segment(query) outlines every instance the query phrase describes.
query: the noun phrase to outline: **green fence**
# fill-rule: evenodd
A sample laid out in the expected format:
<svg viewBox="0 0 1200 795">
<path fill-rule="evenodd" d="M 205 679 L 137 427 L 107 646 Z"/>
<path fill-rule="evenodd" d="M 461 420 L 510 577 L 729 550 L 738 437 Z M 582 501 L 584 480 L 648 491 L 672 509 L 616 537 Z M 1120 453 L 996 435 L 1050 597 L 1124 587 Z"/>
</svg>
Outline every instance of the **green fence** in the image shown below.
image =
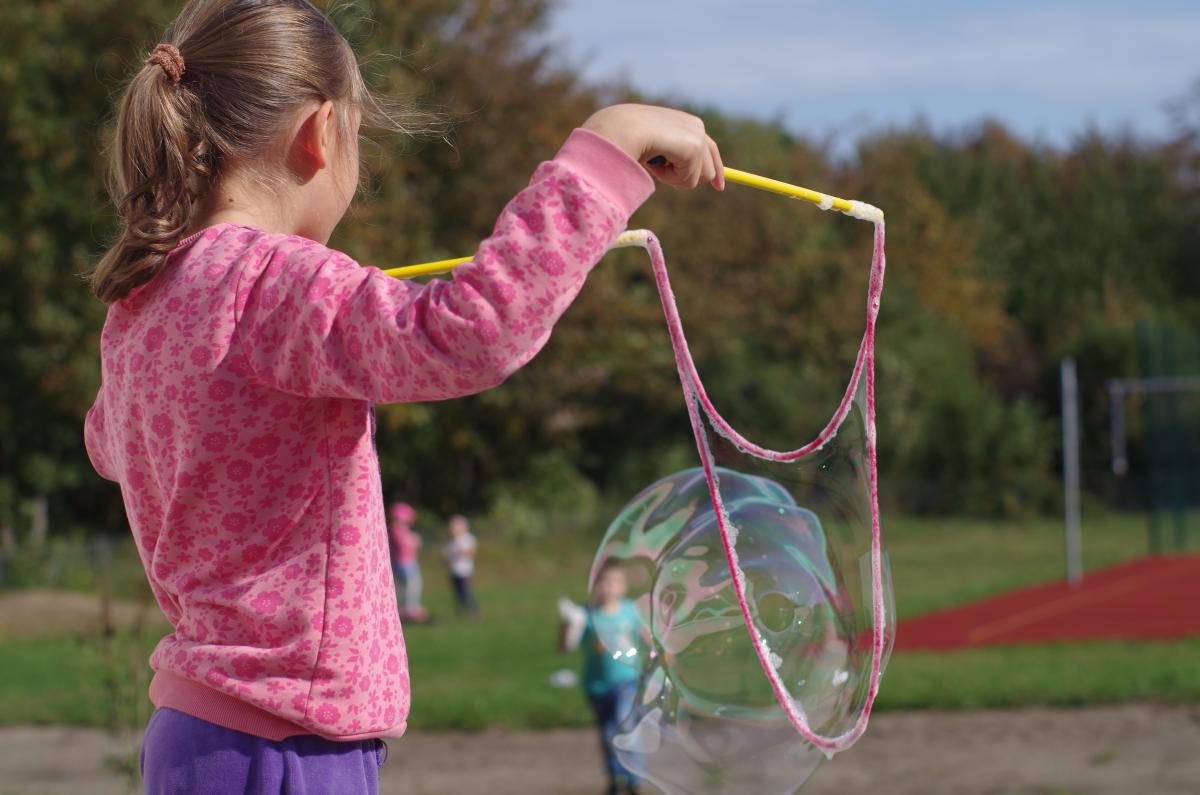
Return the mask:
<svg viewBox="0 0 1200 795">
<path fill-rule="evenodd" d="M 1143 385 L 1140 397 L 1141 419 L 1143 426 L 1143 460 L 1145 495 L 1151 550 L 1157 552 L 1183 549 L 1189 546 L 1189 537 L 1200 516 L 1200 361 L 1200 332 L 1142 321 L 1138 326 L 1139 359 Z"/>
</svg>

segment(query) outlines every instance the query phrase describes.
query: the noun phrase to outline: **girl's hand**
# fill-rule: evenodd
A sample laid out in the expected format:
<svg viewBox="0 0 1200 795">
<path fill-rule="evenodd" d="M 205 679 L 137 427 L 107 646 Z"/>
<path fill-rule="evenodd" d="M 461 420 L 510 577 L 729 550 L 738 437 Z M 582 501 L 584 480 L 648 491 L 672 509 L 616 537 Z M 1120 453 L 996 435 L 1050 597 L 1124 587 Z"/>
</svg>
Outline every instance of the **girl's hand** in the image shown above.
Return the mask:
<svg viewBox="0 0 1200 795">
<path fill-rule="evenodd" d="M 663 107 L 633 104 L 620 104 L 601 109 L 584 122 L 583 127 L 608 139 L 643 164 L 652 175 L 662 182 L 678 189 L 693 189 L 703 181 L 722 191 L 725 185 L 723 165 L 717 145 L 706 133 L 702 119 L 687 113 Z"/>
</svg>

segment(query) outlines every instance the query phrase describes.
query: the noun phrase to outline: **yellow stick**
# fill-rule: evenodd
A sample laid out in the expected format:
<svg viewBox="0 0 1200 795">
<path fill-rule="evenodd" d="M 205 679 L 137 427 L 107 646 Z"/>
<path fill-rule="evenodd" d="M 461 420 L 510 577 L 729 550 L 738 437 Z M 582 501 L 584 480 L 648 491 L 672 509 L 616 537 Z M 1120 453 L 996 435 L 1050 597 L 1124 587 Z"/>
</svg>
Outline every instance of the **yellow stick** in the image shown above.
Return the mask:
<svg viewBox="0 0 1200 795">
<path fill-rule="evenodd" d="M 727 167 L 723 171 L 727 181 L 784 196 L 809 202 L 825 210 L 833 209 L 856 218 L 876 223 L 882 222 L 883 214 L 881 210 L 866 203 L 835 197 L 810 189 Z M 383 272 L 397 278 L 410 278 L 418 276 L 448 272 L 458 265 L 471 261 L 472 257 L 460 257 L 388 269 Z"/>
<path fill-rule="evenodd" d="M 724 172 L 727 181 L 793 198 L 801 199 L 820 206 L 824 206 L 846 213 L 851 211 L 854 203 L 848 200 L 827 195 L 817 191 L 731 168 L 725 167 Z"/>
<path fill-rule="evenodd" d="M 419 276 L 449 272 L 458 265 L 471 261 L 473 257 L 460 257 L 399 267 L 385 270 L 385 274 L 399 278 L 411 278 Z"/>
</svg>

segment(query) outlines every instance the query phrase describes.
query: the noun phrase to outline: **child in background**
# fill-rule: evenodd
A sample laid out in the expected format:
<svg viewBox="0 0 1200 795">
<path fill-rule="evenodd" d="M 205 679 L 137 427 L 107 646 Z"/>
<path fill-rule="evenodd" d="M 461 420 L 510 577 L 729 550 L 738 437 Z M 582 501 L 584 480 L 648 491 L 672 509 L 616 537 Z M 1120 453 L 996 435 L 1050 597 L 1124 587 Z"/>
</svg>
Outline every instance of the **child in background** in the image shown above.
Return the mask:
<svg viewBox="0 0 1200 795">
<path fill-rule="evenodd" d="M 473 594 L 472 581 L 475 569 L 475 561 L 477 542 L 470 530 L 469 521 L 462 514 L 450 517 L 448 528 L 451 537 L 444 547 L 443 553 L 446 560 L 458 612 L 474 616 L 478 615 L 479 607 Z"/>
<path fill-rule="evenodd" d="M 153 713 L 143 739 L 141 769 L 147 793 L 376 793 L 385 739 L 403 735 L 410 707 L 408 666 L 389 563 L 379 464 L 373 445 L 373 403 L 441 400 L 492 389 L 533 357 L 635 209 L 654 191 L 650 174 L 678 188 L 721 182 L 719 153 L 697 117 L 663 108 L 621 104 L 594 113 L 501 212 L 491 235 L 449 280 L 398 281 L 325 245 L 357 189 L 359 124 L 395 129 L 412 115 L 383 109 L 365 87 L 352 48 L 323 14 L 305 0 L 190 0 L 125 88 L 116 117 L 110 180 L 122 231 L 93 274 L 92 291 L 109 306 L 100 342 L 102 385 L 84 422 L 90 460 L 102 476 L 119 483 L 133 535 L 157 602 L 173 627 L 151 654 Z"/>
<path fill-rule="evenodd" d="M 582 684 L 597 721 L 606 773 L 609 780 L 608 795 L 637 795 L 637 777 L 622 765 L 614 750 L 613 741 L 619 730 L 629 731 L 626 721 L 631 716 L 644 661 L 638 652 L 647 646 L 638 639 L 645 635 L 644 625 L 635 606 L 626 596 L 627 586 L 625 572 L 619 560 L 611 557 L 602 564 L 597 576 L 592 603 L 586 610 L 560 599 L 560 650 L 583 649 L 583 671 Z"/>
<path fill-rule="evenodd" d="M 393 548 L 393 568 L 399 596 L 401 620 L 421 623 L 429 620 L 428 612 L 421 605 L 422 582 L 419 564 L 419 551 L 422 544 L 422 537 L 411 528 L 417 515 L 414 509 L 405 502 L 392 503 L 390 511 Z"/>
</svg>

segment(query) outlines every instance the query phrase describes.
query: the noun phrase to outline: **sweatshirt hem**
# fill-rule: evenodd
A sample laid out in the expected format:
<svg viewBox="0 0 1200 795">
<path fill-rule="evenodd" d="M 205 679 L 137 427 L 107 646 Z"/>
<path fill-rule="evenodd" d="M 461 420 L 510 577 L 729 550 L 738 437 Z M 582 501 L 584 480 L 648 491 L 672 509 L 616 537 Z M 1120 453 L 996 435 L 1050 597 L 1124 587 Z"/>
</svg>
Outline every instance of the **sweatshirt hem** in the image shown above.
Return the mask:
<svg viewBox="0 0 1200 795">
<path fill-rule="evenodd" d="M 392 739 L 400 737 L 406 729 L 405 721 L 387 729 L 348 735 L 328 735 L 283 718 L 230 695 L 164 670 L 155 673 L 149 688 L 150 701 L 158 708 L 170 708 L 219 726 L 277 742 L 292 736 L 303 735 L 314 735 L 333 741 L 354 741 L 366 739 Z"/>
</svg>

